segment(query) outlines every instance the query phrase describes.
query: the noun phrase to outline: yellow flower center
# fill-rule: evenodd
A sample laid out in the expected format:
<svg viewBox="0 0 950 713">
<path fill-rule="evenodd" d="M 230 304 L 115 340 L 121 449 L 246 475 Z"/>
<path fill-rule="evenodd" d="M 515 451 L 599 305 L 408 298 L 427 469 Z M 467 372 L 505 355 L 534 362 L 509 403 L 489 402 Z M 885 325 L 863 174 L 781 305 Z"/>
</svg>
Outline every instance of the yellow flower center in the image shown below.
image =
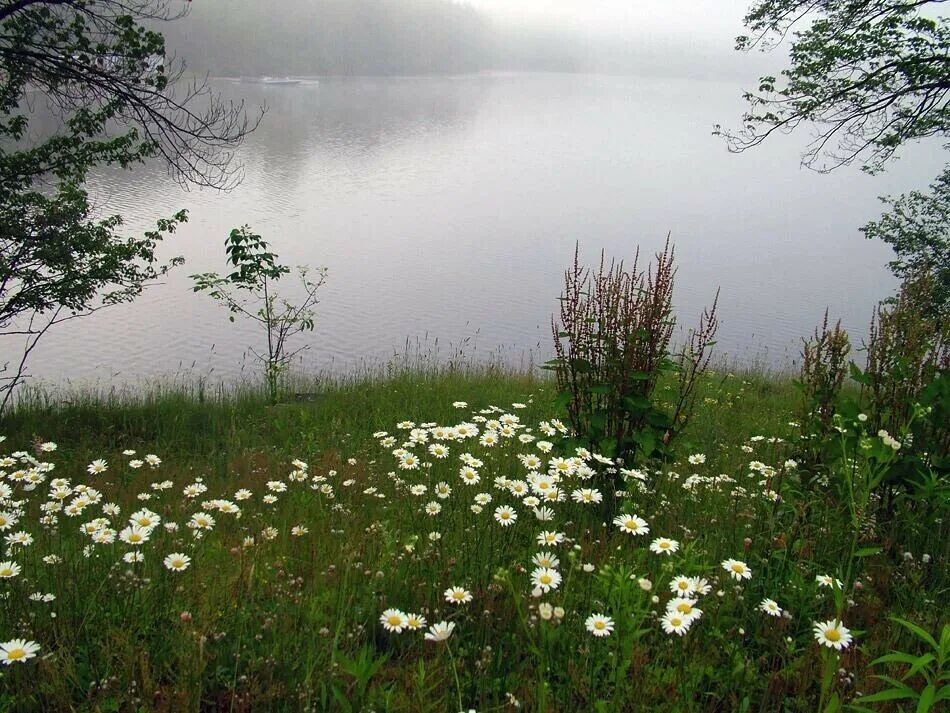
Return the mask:
<svg viewBox="0 0 950 713">
<path fill-rule="evenodd" d="M 15 648 L 7 652 L 7 658 L 10 660 L 18 660 L 23 658 L 27 655 L 25 649 L 21 648 Z"/>
<path fill-rule="evenodd" d="M 839 641 L 841 638 L 841 634 L 838 630 L 834 628 L 829 628 L 831 629 L 826 629 L 824 633 L 826 638 L 830 641 L 835 642 Z"/>
<path fill-rule="evenodd" d="M 388 618 L 388 622 L 391 626 L 398 627 L 401 623 L 401 618 L 397 615 L 390 615 Z"/>
<path fill-rule="evenodd" d="M 733 564 L 731 568 L 733 572 L 740 574 L 744 572 L 744 568 L 741 564 L 737 563 Z"/>
<path fill-rule="evenodd" d="M 545 574 L 539 578 L 540 583 L 546 585 L 550 584 L 553 578 L 549 575 Z"/>
<path fill-rule="evenodd" d="M 11 577 L 12 575 L 12 568 L 6 567 L 7 568 L 0 569 L 0 577 Z"/>
<path fill-rule="evenodd" d="M 598 630 L 602 630 L 605 629 L 605 622 L 599 620 L 594 623 L 594 628 Z"/>
<path fill-rule="evenodd" d="M 677 617 L 670 618 L 670 622 L 673 627 L 677 627 L 681 626 L 683 622 L 681 618 Z"/>
<path fill-rule="evenodd" d="M 679 603 L 676 608 L 680 613 L 685 614 L 689 614 L 692 610 L 692 605 L 688 602 L 684 601 Z"/>
<path fill-rule="evenodd" d="M 138 542 L 142 540 L 141 534 L 140 536 L 138 533 L 134 533 L 129 536 L 129 542 L 133 543 Z"/>
</svg>

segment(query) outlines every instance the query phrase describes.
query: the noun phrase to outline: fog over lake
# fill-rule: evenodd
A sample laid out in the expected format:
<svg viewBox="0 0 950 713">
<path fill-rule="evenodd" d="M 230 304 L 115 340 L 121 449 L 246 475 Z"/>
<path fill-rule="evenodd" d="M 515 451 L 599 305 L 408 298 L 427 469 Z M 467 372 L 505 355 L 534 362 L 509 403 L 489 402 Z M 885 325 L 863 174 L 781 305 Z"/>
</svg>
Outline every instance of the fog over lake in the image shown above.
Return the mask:
<svg viewBox="0 0 950 713">
<path fill-rule="evenodd" d="M 800 337 L 812 331 L 827 306 L 858 342 L 865 335 L 873 304 L 893 290 L 888 247 L 864 239 L 857 228 L 882 212 L 877 196 L 926 186 L 942 167 L 938 146 L 912 146 L 881 176 L 869 177 L 853 167 L 822 175 L 798 167 L 805 133 L 779 138 L 743 155 L 732 155 L 710 131 L 715 122 L 735 127 L 743 110 L 740 85 L 726 82 L 571 74 L 479 74 L 453 77 L 399 78 L 333 78 L 288 87 L 216 81 L 219 91 L 269 108 L 262 124 L 239 151 L 246 178 L 232 193 L 180 189 L 159 165 L 96 172 L 88 189 L 103 213 L 122 213 L 129 228 L 139 230 L 183 207 L 191 218 L 162 248 L 163 256 L 183 255 L 188 262 L 137 300 L 61 326 L 44 337 L 30 361 L 30 373 L 40 380 L 121 383 L 178 373 L 193 377 L 231 378 L 257 370 L 244 353 L 263 342 L 251 324 L 229 323 L 227 313 L 205 295 L 191 293 L 189 273 L 225 269 L 223 241 L 232 227 L 250 223 L 288 264 L 326 265 L 329 271 L 309 349 L 297 369 L 346 372 L 366 363 L 381 364 L 416 338 L 446 359 L 456 344 L 478 360 L 494 355 L 513 363 L 539 362 L 550 356 L 550 319 L 577 241 L 584 261 L 597 261 L 601 249 L 618 258 L 650 257 L 671 234 L 679 267 L 674 306 L 685 324 L 692 323 L 721 286 L 719 352 L 739 361 L 788 366 L 797 355 Z"/>
</svg>

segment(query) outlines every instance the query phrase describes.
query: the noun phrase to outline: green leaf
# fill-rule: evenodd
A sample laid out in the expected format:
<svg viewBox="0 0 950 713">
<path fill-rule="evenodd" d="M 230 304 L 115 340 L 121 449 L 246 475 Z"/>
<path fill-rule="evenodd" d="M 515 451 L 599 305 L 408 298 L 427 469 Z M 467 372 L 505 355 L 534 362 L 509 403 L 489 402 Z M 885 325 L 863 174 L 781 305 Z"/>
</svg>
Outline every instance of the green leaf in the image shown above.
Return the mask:
<svg viewBox="0 0 950 713">
<path fill-rule="evenodd" d="M 857 699 L 856 703 L 868 703 L 917 698 L 917 693 L 910 689 L 905 690 L 897 689 L 889 689 L 866 696 L 863 696 Z"/>
<path fill-rule="evenodd" d="M 580 374 L 589 373 L 593 371 L 593 368 L 589 360 L 579 358 L 569 359 L 569 366 L 576 372 Z"/>
<path fill-rule="evenodd" d="M 927 713 L 931 708 L 936 699 L 937 689 L 934 684 L 928 684 L 922 693 L 917 705 L 916 713 Z"/>
<path fill-rule="evenodd" d="M 841 704 L 840 699 L 837 693 L 834 693 L 831 697 L 824 710 L 824 713 L 838 713 L 841 709 Z"/>
<path fill-rule="evenodd" d="M 867 547 L 859 549 L 855 553 L 855 557 L 866 557 L 874 555 L 879 553 L 882 551 L 882 547 Z"/>
<path fill-rule="evenodd" d="M 880 657 L 874 660 L 871 665 L 874 666 L 886 663 L 901 663 L 911 665 L 917 661 L 918 657 L 902 652 L 896 652 Z"/>
<path fill-rule="evenodd" d="M 851 379 L 860 384 L 864 385 L 869 383 L 869 379 L 861 369 L 852 361 L 849 364 L 849 370 Z"/>
<path fill-rule="evenodd" d="M 898 617 L 890 617 L 891 620 L 909 630 L 932 647 L 935 652 L 940 650 L 936 641 L 930 634 L 916 624 Z"/>
</svg>

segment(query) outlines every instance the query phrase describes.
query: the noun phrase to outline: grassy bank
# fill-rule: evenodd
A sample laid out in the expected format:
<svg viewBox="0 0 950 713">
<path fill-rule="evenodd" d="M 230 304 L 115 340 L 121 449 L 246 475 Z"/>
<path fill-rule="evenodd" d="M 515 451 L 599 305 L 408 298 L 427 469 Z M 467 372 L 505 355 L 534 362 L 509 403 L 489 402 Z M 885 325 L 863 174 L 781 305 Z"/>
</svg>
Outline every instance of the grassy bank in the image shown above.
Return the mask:
<svg viewBox="0 0 950 713">
<path fill-rule="evenodd" d="M 882 688 L 872 674 L 904 670 L 871 667 L 871 661 L 895 648 L 918 652 L 919 640 L 888 618 L 899 615 L 933 632 L 946 617 L 941 603 L 948 593 L 946 524 L 923 509 L 894 508 L 889 519 L 854 534 L 830 483 L 813 482 L 788 461 L 797 454 L 796 391 L 790 380 L 720 373 L 704 378 L 695 415 L 670 462 L 646 464 L 619 477 L 614 466 L 568 447 L 550 382 L 491 370 L 475 373 L 405 374 L 382 380 L 299 386 L 300 400 L 274 406 L 252 389 L 230 394 L 158 389 L 152 395 L 32 396 L 0 423 L 8 493 L 1 509 L 14 521 L 3 533 L 27 532 L 30 543 L 6 542 L 3 557 L 19 571 L 0 580 L 0 642 L 22 637 L 41 645 L 35 658 L 0 669 L 0 710 L 492 710 L 809 711 Z M 839 651 L 817 641 L 813 625 L 840 617 L 855 639 Z M 128 519 L 143 521 L 138 545 Z M 868 555 L 855 559 L 855 542 Z"/>
</svg>

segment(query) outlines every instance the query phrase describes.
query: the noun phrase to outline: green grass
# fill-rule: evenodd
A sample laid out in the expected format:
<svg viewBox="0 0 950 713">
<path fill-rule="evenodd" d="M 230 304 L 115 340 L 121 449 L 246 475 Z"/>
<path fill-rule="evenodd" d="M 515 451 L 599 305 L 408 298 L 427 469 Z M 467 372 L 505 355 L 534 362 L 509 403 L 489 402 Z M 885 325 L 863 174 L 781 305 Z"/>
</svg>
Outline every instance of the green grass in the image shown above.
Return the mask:
<svg viewBox="0 0 950 713">
<path fill-rule="evenodd" d="M 476 440 L 448 442 L 450 456 L 427 469 L 401 470 L 391 451 L 409 435 L 398 422 L 458 424 L 491 405 L 516 416 L 541 439 L 538 423 L 557 416 L 552 385 L 528 375 L 485 369 L 476 372 L 402 373 L 386 378 L 296 386 L 305 399 L 271 406 L 259 390 L 156 389 L 150 393 L 56 395 L 33 393 L 0 423 L 3 454 L 55 440 L 57 451 L 39 456 L 56 467 L 35 491 L 16 483 L 13 498 L 24 501 L 19 522 L 3 534 L 24 530 L 36 540 L 26 548 L 8 544 L 0 560 L 15 560 L 23 572 L 0 583 L 0 642 L 23 636 L 42 645 L 37 658 L 0 669 L 0 710 L 398 710 L 402 711 L 511 710 L 515 698 L 523 710 L 807 711 L 881 688 L 870 661 L 914 640 L 887 618 L 897 614 L 935 632 L 948 591 L 946 523 L 916 503 L 897 504 L 886 522 L 866 523 L 856 539 L 836 483 L 822 484 L 783 464 L 796 453 L 798 392 L 786 377 L 718 373 L 703 379 L 696 413 L 669 463 L 647 463 L 648 480 L 615 497 L 603 465 L 589 481 L 567 478 L 567 502 L 552 504 L 555 520 L 539 523 L 530 508 L 493 484 L 494 478 L 524 479 L 528 473 L 516 455 L 538 451 L 511 438 L 489 449 Z M 145 506 L 179 530 L 154 529 L 138 564 L 121 561 L 130 544 L 95 544 L 79 527 L 99 516 L 108 501 L 121 507 L 108 526 L 121 531 L 131 513 Z M 679 574 L 707 578 L 712 590 L 697 602 L 705 614 L 682 636 L 665 634 L 658 621 L 671 597 L 669 583 Z M 103 498 L 75 517 L 59 513 L 57 527 L 42 526 L 40 508 L 55 477 L 100 489 Z M 378 619 L 390 607 L 456 623 L 446 643 L 425 642 L 421 631 L 387 632 Z M 240 487 L 254 494 L 238 504 L 242 517 L 211 511 L 216 526 L 198 539 L 185 524 L 205 500 L 233 498 Z M 537 598 L 531 592 L 532 556 L 545 549 L 559 557 L 560 587 Z M 814 641 L 812 623 L 841 616 L 856 638 L 840 655 Z M 610 520 L 619 512 L 639 515 L 650 523 L 646 538 L 624 534 Z M 458 473 L 462 451 L 483 460 L 478 486 L 464 485 Z M 585 619 L 596 612 L 612 617 L 615 631 L 602 639 L 587 633 Z M 734 583 L 719 565 L 728 557 L 747 562 L 752 579 Z M 569 494 L 583 487 L 599 488 L 606 496 L 600 506 L 574 503 Z M 161 466 L 131 469 L 124 449 L 161 456 Z M 456 584 L 472 592 L 473 602 L 457 607 L 444 601 L 443 591 Z M 679 552 L 657 556 L 647 547 L 656 535 L 678 540 Z M 192 566 L 176 574 L 161 563 L 172 551 L 189 554 Z M 504 528 L 491 515 L 499 505 L 513 505 L 519 518 Z M 567 542 L 542 548 L 534 540 L 541 530 L 562 532 Z M 844 594 L 817 585 L 817 573 L 848 580 Z M 768 596 L 792 616 L 772 618 L 755 609 Z M 109 461 L 107 472 L 89 476 L 85 466 L 98 457 Z M 432 489 L 439 480 L 452 484 L 452 497 L 437 500 Z M 560 434 L 549 457 L 574 454 Z M 478 515 L 470 509 L 478 492 L 493 496 Z M 881 552 L 855 559 L 851 540 Z M 268 480 L 288 486 L 267 505 Z M 380 446 L 380 431 L 400 435 L 395 447 Z M 711 479 L 689 491 L 682 484 L 692 474 Z M 182 489 L 196 482 L 208 489 L 192 499 Z M 565 610 L 545 620 L 539 602 Z M 298 483 L 293 458 L 309 464 Z M 36 592 L 56 595 L 52 603 L 29 599 Z M 424 514 L 428 501 L 443 506 L 435 517 Z M 749 462 L 758 461 L 775 470 L 753 473 Z M 706 462 L 692 465 L 686 457 L 701 452 Z M 781 495 L 777 501 L 761 495 L 765 487 Z M 414 496 L 409 487 L 423 484 L 427 493 Z M 42 560 L 51 553 L 63 558 L 58 565 Z M 737 482 L 712 483 L 722 473 Z"/>
</svg>

